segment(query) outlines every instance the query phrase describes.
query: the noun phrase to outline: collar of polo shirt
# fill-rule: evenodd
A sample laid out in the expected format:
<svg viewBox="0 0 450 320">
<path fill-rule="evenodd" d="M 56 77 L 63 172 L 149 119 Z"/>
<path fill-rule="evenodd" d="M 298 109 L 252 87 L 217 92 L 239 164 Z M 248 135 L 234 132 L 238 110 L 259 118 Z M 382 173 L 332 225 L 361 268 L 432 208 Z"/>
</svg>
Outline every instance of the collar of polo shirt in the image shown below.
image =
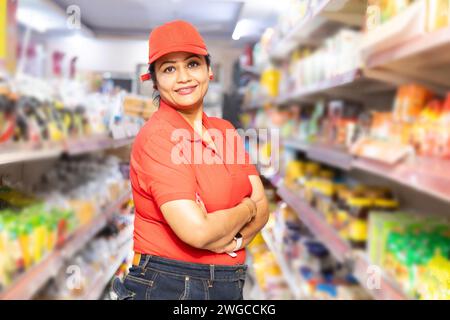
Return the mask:
<svg viewBox="0 0 450 320">
<path fill-rule="evenodd" d="M 160 109 L 159 116 L 168 123 L 176 129 L 187 129 L 190 133 L 189 137 L 189 141 L 194 142 L 202 142 L 202 137 L 196 132 L 195 132 L 193 128 L 185 118 L 177 111 L 167 103 L 161 99 L 159 109 Z M 205 112 L 202 112 L 202 122 L 203 126 L 207 129 L 211 128 L 210 122 Z"/>
</svg>

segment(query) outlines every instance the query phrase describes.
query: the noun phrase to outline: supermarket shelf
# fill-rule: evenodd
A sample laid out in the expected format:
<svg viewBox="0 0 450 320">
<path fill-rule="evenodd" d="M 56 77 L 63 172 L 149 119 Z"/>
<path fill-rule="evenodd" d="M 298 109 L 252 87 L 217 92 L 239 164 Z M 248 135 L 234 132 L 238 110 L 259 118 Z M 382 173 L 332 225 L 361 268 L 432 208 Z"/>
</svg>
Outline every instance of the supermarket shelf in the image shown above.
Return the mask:
<svg viewBox="0 0 450 320">
<path fill-rule="evenodd" d="M 15 163 L 29 161 L 39 160 L 46 159 L 55 158 L 61 155 L 63 151 L 63 147 L 51 147 L 53 148 L 48 148 L 28 150 L 8 150 L 0 151 L 0 165 Z"/>
<path fill-rule="evenodd" d="M 111 147 L 112 141 L 107 137 L 94 137 L 96 138 L 86 139 L 72 140 L 67 142 L 66 147 L 66 152 L 71 155 L 76 155 L 84 153 L 93 152 L 98 150 L 102 150 Z"/>
<path fill-rule="evenodd" d="M 270 104 L 278 104 L 277 99 L 273 98 L 262 98 L 261 97 L 260 102 L 253 101 L 248 105 L 244 105 L 242 108 L 243 111 L 255 111 L 260 109 L 262 110 L 265 105 Z"/>
<path fill-rule="evenodd" d="M 410 299 L 403 291 L 393 278 L 385 273 L 382 269 L 372 265 L 364 253 L 358 252 L 354 253 L 353 274 L 362 286 L 363 285 L 367 292 L 373 297 L 378 300 L 408 300 Z M 374 281 L 375 272 L 379 272 L 379 287 L 376 287 L 378 281 Z M 374 286 L 371 290 L 369 287 L 369 283 Z"/>
<path fill-rule="evenodd" d="M 283 139 L 282 142 L 283 146 L 287 148 L 305 152 L 306 151 L 307 151 L 309 147 L 309 143 L 302 141 L 301 141 L 298 139 L 294 139 L 290 138 L 292 139 Z"/>
<path fill-rule="evenodd" d="M 409 298 L 403 292 L 395 281 L 381 270 L 378 278 L 380 286 L 371 290 L 368 285 L 369 276 L 374 276 L 370 269 L 371 264 L 368 261 L 367 257 L 361 252 L 354 252 L 348 243 L 341 238 L 336 232 L 325 220 L 325 218 L 308 204 L 299 196 L 285 186 L 280 186 L 277 191 L 282 198 L 298 215 L 302 221 L 311 231 L 330 251 L 340 262 L 349 263 L 353 266 L 353 273 L 363 287 L 376 299 L 387 299 L 404 300 Z"/>
<path fill-rule="evenodd" d="M 108 149 L 121 147 L 127 145 L 132 144 L 134 138 L 112 139 L 108 137 L 99 137 L 97 138 L 85 139 L 75 140 L 69 141 L 66 146 L 65 152 L 71 155 L 76 155 Z"/>
<path fill-rule="evenodd" d="M 25 300 L 30 299 L 46 284 L 48 280 L 55 276 L 63 266 L 65 261 L 71 257 L 77 252 L 104 227 L 117 208 L 130 197 L 131 193 L 127 192 L 111 205 L 105 209 L 103 213 L 98 216 L 89 224 L 76 231 L 66 242 L 61 248 L 55 250 L 51 253 L 41 262 L 22 275 L 4 292 L 0 294 L 0 300 Z"/>
<path fill-rule="evenodd" d="M 123 262 L 130 254 L 132 250 L 132 246 L 133 242 L 131 238 L 132 234 L 128 231 L 130 239 L 124 244 L 123 244 L 121 249 L 117 255 L 116 259 L 111 264 L 109 268 L 105 271 L 100 273 L 100 274 L 93 282 L 92 286 L 87 290 L 87 294 L 81 300 L 96 300 L 100 299 L 102 294 L 104 290 Z"/>
<path fill-rule="evenodd" d="M 46 159 L 57 158 L 64 153 L 71 155 L 76 155 L 108 149 L 119 148 L 133 143 L 135 137 L 120 139 L 112 139 L 108 137 L 103 137 L 101 138 L 88 138 L 77 140 L 71 140 L 60 144 L 42 148 L 18 147 L 14 146 L 11 148 L 4 148 L 4 150 L 0 150 L 0 165 L 25 162 L 30 161 Z"/>
<path fill-rule="evenodd" d="M 292 27 L 288 34 L 278 41 L 269 55 L 272 60 L 279 60 L 283 59 L 294 49 L 302 44 L 317 45 L 325 38 L 334 32 L 340 25 L 344 24 L 354 26 L 362 26 L 365 9 L 364 2 L 353 0 L 323 0 L 318 2 L 316 6 L 310 9 L 302 20 Z"/>
<path fill-rule="evenodd" d="M 450 57 L 448 53 L 450 50 L 450 26 L 430 33 L 420 33 L 411 39 L 406 41 L 399 39 L 398 42 L 387 48 L 366 48 L 366 65 L 371 71 L 372 76 L 384 81 L 399 85 L 414 82 L 420 83 L 441 94 L 446 94 L 450 85 L 450 79 L 448 75 L 450 71 Z M 396 18 L 392 18 L 394 23 Z"/>
<path fill-rule="evenodd" d="M 358 157 L 354 157 L 346 152 L 332 147 L 309 144 L 295 139 L 285 139 L 282 144 L 286 147 L 305 152 L 308 158 L 333 167 L 342 169 L 347 171 L 356 169 L 379 176 L 415 190 L 419 192 L 427 194 L 447 202 L 450 202 L 450 163 L 446 160 L 431 158 L 416 157 L 396 165 L 390 165 L 368 159 Z"/>
<path fill-rule="evenodd" d="M 328 225 L 320 213 L 315 210 L 300 197 L 283 185 L 278 188 L 277 192 L 282 199 L 297 213 L 299 217 L 312 232 L 316 235 L 318 239 L 326 245 L 331 252 L 340 262 L 344 262 L 350 258 L 352 252 L 350 245 L 343 240 L 330 225 Z"/>
<path fill-rule="evenodd" d="M 353 168 L 368 172 L 393 181 L 400 184 L 414 189 L 417 191 L 427 194 L 445 201 L 450 201 L 450 164 L 448 160 L 429 158 L 425 158 L 417 157 L 395 166 L 391 166 L 371 160 L 360 158 L 354 159 L 352 164 Z"/>
<path fill-rule="evenodd" d="M 296 90 L 291 94 L 283 97 L 281 101 L 282 104 L 291 101 L 309 99 L 307 98 L 314 99 L 316 95 L 320 94 L 324 94 L 328 91 L 343 86 L 354 83 L 362 77 L 362 69 L 356 69 L 345 73 L 312 85 L 300 88 Z"/>
<path fill-rule="evenodd" d="M 346 152 L 342 150 L 335 147 L 324 146 L 320 145 L 311 145 L 306 152 L 309 159 L 313 160 L 344 170 L 348 171 L 352 168 L 352 164 L 353 156 Z"/>
<path fill-rule="evenodd" d="M 384 78 L 380 79 L 378 74 L 373 75 L 372 73 L 360 68 L 357 68 L 344 73 L 311 85 L 299 88 L 288 94 L 282 95 L 274 102 L 278 104 L 286 104 L 290 102 L 301 101 L 312 103 L 323 97 L 328 97 L 348 99 L 364 102 L 366 102 L 368 98 L 381 92 L 390 92 L 395 90 L 395 86 L 393 84 L 385 83 Z"/>
<path fill-rule="evenodd" d="M 251 254 L 248 254 L 246 263 L 249 267 L 247 270 L 247 275 L 248 281 L 246 281 L 243 292 L 245 300 L 269 300 L 266 293 L 263 289 L 259 284 L 256 277 L 255 271 L 253 265 L 253 258 Z"/>
<path fill-rule="evenodd" d="M 276 44 L 273 49 L 269 54 L 270 58 L 274 60 L 284 59 L 293 49 L 301 44 L 311 44 L 311 35 L 321 27 L 323 26 L 326 20 L 322 17 L 319 16 L 319 14 L 326 6 L 331 1 L 327 0 L 322 0 L 318 5 L 307 13 L 304 18 L 299 21 L 295 26 L 293 26 L 289 33 Z M 313 42 L 313 44 L 317 44 L 317 42 Z"/>
<path fill-rule="evenodd" d="M 305 152 L 308 158 L 315 161 L 337 168 L 348 171 L 352 168 L 353 160 L 353 156 L 343 150 L 336 147 L 329 146 L 316 144 L 311 144 L 301 141 L 297 139 L 284 139 L 282 142 L 285 147 L 300 151 Z"/>
<path fill-rule="evenodd" d="M 132 145 L 133 142 L 135 138 L 133 137 L 129 138 L 118 139 L 112 140 L 112 148 L 120 148 L 125 146 Z"/>
<path fill-rule="evenodd" d="M 409 41 L 399 43 L 385 50 L 374 51 L 369 53 L 366 59 L 366 63 L 369 68 L 372 68 L 381 66 L 407 59 L 415 60 L 416 61 L 420 59 L 424 63 L 423 58 L 432 55 L 434 62 L 435 55 L 440 56 L 444 54 L 447 54 L 450 47 L 450 26 L 442 29 L 416 37 Z"/>
<path fill-rule="evenodd" d="M 295 277 L 292 272 L 287 262 L 281 254 L 277 249 L 273 239 L 272 233 L 264 227 L 261 232 L 261 233 L 269 249 L 273 253 L 278 264 L 279 265 L 286 282 L 296 300 L 301 298 L 300 286 L 295 282 Z"/>
</svg>

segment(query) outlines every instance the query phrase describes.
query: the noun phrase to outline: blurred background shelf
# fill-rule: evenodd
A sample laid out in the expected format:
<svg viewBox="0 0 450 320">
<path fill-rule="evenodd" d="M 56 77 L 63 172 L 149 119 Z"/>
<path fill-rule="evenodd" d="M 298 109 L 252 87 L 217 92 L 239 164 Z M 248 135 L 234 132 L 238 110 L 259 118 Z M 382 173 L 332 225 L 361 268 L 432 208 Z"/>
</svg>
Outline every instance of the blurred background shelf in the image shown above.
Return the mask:
<svg viewBox="0 0 450 320">
<path fill-rule="evenodd" d="M 333 146 L 325 146 L 317 144 L 313 144 L 308 148 L 306 152 L 309 159 L 314 160 L 327 165 L 347 171 L 351 169 L 353 157 L 348 153 L 341 149 Z"/>
<path fill-rule="evenodd" d="M 352 168 L 353 156 L 347 152 L 342 149 L 333 146 L 329 146 L 317 144 L 312 144 L 296 139 L 283 139 L 282 142 L 283 145 L 288 148 L 299 151 L 304 152 L 309 159 L 314 160 L 327 165 L 347 171 Z"/>
<path fill-rule="evenodd" d="M 46 284 L 48 280 L 55 276 L 62 267 L 67 259 L 71 257 L 82 248 L 103 228 L 114 213 L 122 204 L 130 198 L 132 192 L 126 192 L 117 199 L 114 203 L 109 206 L 91 222 L 87 225 L 82 227 L 78 230 L 58 249 L 49 254 L 49 256 L 16 279 L 11 286 L 7 288 L 0 295 L 0 299 L 7 300 L 25 300 L 30 299 Z"/>
<path fill-rule="evenodd" d="M 314 144 L 310 144 L 296 139 L 283 139 L 282 142 L 285 147 L 304 152 L 308 158 L 333 167 L 347 171 L 352 170 L 359 170 L 368 173 L 374 174 L 378 176 L 395 182 L 418 191 L 448 202 L 450 201 L 450 165 L 448 161 L 441 159 L 421 157 L 413 157 L 397 164 L 390 165 L 374 160 L 353 156 L 344 150 L 331 147 Z"/>
<path fill-rule="evenodd" d="M 112 139 L 108 137 L 104 137 L 102 138 L 88 138 L 77 140 L 73 140 L 59 144 L 61 145 L 55 144 L 51 147 L 35 148 L 19 147 L 5 148 L 0 151 L 0 165 L 48 159 L 57 158 L 64 153 L 71 155 L 78 155 L 86 153 L 99 151 L 123 147 L 132 144 L 135 137 L 119 139 Z"/>
<path fill-rule="evenodd" d="M 0 165 L 22 162 L 55 158 L 59 157 L 63 152 L 63 146 L 60 147 L 55 147 L 42 149 L 24 150 L 19 149 L 15 150 L 4 150 L 0 151 Z"/>
<path fill-rule="evenodd" d="M 354 252 L 353 257 L 353 261 L 354 275 L 363 286 L 369 294 L 378 300 L 410 300 L 410 298 L 406 295 L 393 278 L 386 274 L 385 271 L 369 262 L 367 256 L 362 252 Z"/>
<path fill-rule="evenodd" d="M 301 299 L 301 295 L 300 288 L 299 284 L 295 281 L 296 277 L 295 276 L 284 257 L 283 257 L 281 253 L 277 248 L 274 241 L 273 237 L 272 232 L 265 227 L 261 232 L 265 242 L 274 255 L 278 264 L 281 268 L 282 274 L 285 279 L 287 284 L 291 291 L 294 299 Z"/>
<path fill-rule="evenodd" d="M 91 287 L 89 287 L 85 296 L 81 297 L 81 300 L 97 300 L 101 298 L 102 294 L 107 286 L 110 282 L 111 278 L 115 275 L 117 271 L 124 261 L 129 257 L 132 250 L 133 241 L 132 240 L 132 230 L 130 229 L 125 231 L 126 235 L 129 240 L 124 244 L 123 244 L 114 261 L 111 262 L 109 269 L 99 272 L 99 274 L 96 278 L 92 283 Z"/>
<path fill-rule="evenodd" d="M 362 1 L 348 0 L 339 0 L 335 1 L 325 0 L 320 1 L 316 1 L 316 6 L 310 7 L 303 18 L 295 24 L 289 32 L 276 42 L 275 46 L 269 54 L 272 60 L 280 60 L 286 58 L 293 49 L 301 45 L 319 45 L 323 40 L 337 29 L 343 25 L 355 26 L 361 24 L 364 18 L 365 5 Z"/>
<path fill-rule="evenodd" d="M 309 143 L 302 141 L 298 139 L 288 138 L 284 139 L 282 139 L 282 145 L 287 148 L 293 149 L 295 150 L 304 152 L 308 150 L 309 146 Z"/>
<path fill-rule="evenodd" d="M 354 269 L 354 275 L 371 296 L 376 299 L 401 300 L 409 299 L 394 281 L 378 267 L 372 270 L 381 272 L 375 275 L 370 268 L 371 264 L 369 263 L 365 254 L 351 248 L 349 244 L 340 237 L 337 233 L 325 220 L 322 214 L 315 210 L 303 199 L 285 186 L 281 186 L 276 190 L 280 196 L 298 215 L 300 219 L 311 231 L 331 252 L 340 262 L 352 265 Z M 375 285 L 369 282 L 374 281 Z"/>
<path fill-rule="evenodd" d="M 126 198 L 116 199 L 121 190 L 129 188 L 129 153 L 137 132 L 157 109 L 154 98 L 157 93 L 150 82 L 140 83 L 139 76 L 149 70 L 145 55 L 132 54 L 126 59 L 117 59 L 126 47 L 129 52 L 141 52 L 148 44 L 149 31 L 165 21 L 180 19 L 191 21 L 207 40 L 214 76 L 203 101 L 206 115 L 227 119 L 237 128 L 260 130 L 256 144 L 245 144 L 262 174 L 270 204 L 273 227 L 258 235 L 249 267 L 254 263 L 257 281 L 250 291 L 258 299 L 298 298 L 298 283 L 304 299 L 359 299 L 368 297 L 365 291 L 373 279 L 366 271 L 374 269 L 368 258 L 381 267 L 380 289 L 369 290 L 375 299 L 405 299 L 402 288 L 407 288 L 412 297 L 423 299 L 435 297 L 432 278 L 423 273 L 413 279 L 407 277 L 418 269 L 448 277 L 448 243 L 450 193 L 450 9 L 448 0 L 369 1 L 365 0 L 202 1 L 193 15 L 179 7 L 193 5 L 188 1 L 132 1 L 126 6 L 98 6 L 104 1 L 32 0 L 2 0 L 7 22 L 0 25 L 0 41 L 6 54 L 0 57 L 0 163 L 1 189 L 0 236 L 7 241 L 5 246 L 0 245 L 0 286 L 7 289 L 0 298 L 101 299 L 112 274 L 123 275 L 126 250 L 116 244 L 118 232 L 131 222 L 134 211 L 132 201 L 108 218 L 110 209 Z M 81 289 L 66 287 L 65 265 L 79 265 L 87 279 Z M 71 235 L 62 246 L 55 246 L 52 238 L 55 224 L 69 222 Z M 80 7 L 80 31 L 66 26 L 68 6 Z M 49 244 L 32 243 L 36 257 L 29 257 L 28 236 L 34 241 L 45 228 Z M 312 262 L 300 253 L 311 241 L 322 256 Z M 367 217 L 353 206 L 360 196 L 368 208 Z M 346 242 L 340 235 L 350 225 L 356 228 Z M 277 128 L 280 142 L 261 132 Z M 330 202 L 334 208 L 325 217 L 318 212 Z M 302 196 L 304 192 L 314 198 L 311 206 Z M 353 250 L 354 246 L 365 247 L 365 252 Z M 40 252 L 54 252 L 42 258 Z M 417 230 L 410 231 L 411 220 Z M 22 238 L 17 244 L 16 231 Z"/>
<path fill-rule="evenodd" d="M 86 139 L 82 139 L 78 140 L 70 141 L 66 144 L 66 148 L 65 152 L 71 155 L 77 155 L 92 152 L 121 147 L 132 144 L 134 137 L 130 138 L 114 139 L 107 137 L 97 137 L 99 138 Z"/>
<path fill-rule="evenodd" d="M 286 186 L 282 185 L 277 190 L 278 195 L 299 215 L 300 220 L 304 222 L 309 228 L 317 237 L 321 241 L 329 248 L 331 252 L 340 262 L 344 262 L 351 257 L 351 248 L 347 242 L 343 241 L 333 228 L 326 223 L 320 213 L 319 213 L 308 205 L 300 196 L 295 194 L 293 191 L 289 190 Z"/>
<path fill-rule="evenodd" d="M 387 66 L 396 63 L 400 63 L 405 67 L 412 68 L 410 67 L 420 65 L 424 66 L 433 63 L 434 65 L 448 63 L 448 58 L 447 54 L 450 47 L 450 28 L 448 27 L 429 33 L 423 34 L 408 41 L 404 42 L 398 43 L 391 47 L 383 50 L 368 50 L 366 61 L 367 67 L 371 68 Z M 432 62 L 425 57 L 433 56 Z"/>
<path fill-rule="evenodd" d="M 312 103 L 318 99 L 331 97 L 335 98 L 350 99 L 363 102 L 377 94 L 384 92 L 393 92 L 396 87 L 372 76 L 370 72 L 363 70 L 365 69 L 358 68 L 332 77 L 311 85 L 307 85 L 294 89 L 291 93 L 282 95 L 275 102 L 282 105 L 298 101 L 301 102 L 308 102 Z"/>
<path fill-rule="evenodd" d="M 396 182 L 402 185 L 409 187 L 418 191 L 432 196 L 447 202 L 450 202 L 450 165 L 448 161 L 442 159 L 418 157 L 416 157 L 399 164 L 390 166 L 382 163 L 371 160 L 359 158 L 354 159 L 352 164 L 353 168 L 365 171 Z"/>
<path fill-rule="evenodd" d="M 445 95 L 450 85 L 450 80 L 448 76 L 450 59 L 448 53 L 450 49 L 450 30 L 448 26 L 430 30 L 429 23 L 425 16 L 428 10 L 432 11 L 437 2 L 421 0 L 417 0 L 407 8 L 387 22 L 366 34 L 363 43 L 362 50 L 367 68 L 371 70 L 373 75 L 386 82 L 398 85 L 413 82 L 420 83 L 440 94 Z M 443 7 L 440 14 L 446 14 Z"/>
</svg>

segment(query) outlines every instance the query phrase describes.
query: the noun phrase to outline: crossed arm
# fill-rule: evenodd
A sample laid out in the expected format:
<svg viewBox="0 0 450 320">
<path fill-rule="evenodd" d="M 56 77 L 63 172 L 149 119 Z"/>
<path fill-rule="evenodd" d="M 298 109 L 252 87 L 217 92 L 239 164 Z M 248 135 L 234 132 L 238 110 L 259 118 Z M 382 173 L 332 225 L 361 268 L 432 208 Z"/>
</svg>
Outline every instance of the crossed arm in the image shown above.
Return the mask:
<svg viewBox="0 0 450 320">
<path fill-rule="evenodd" d="M 265 195 L 263 186 L 259 176 L 251 175 L 249 179 L 252 186 L 252 193 L 250 198 L 246 198 L 238 205 L 232 208 L 221 210 L 207 214 L 205 210 L 195 202 L 191 200 L 176 200 L 167 202 L 161 206 L 161 210 L 167 222 L 178 237 L 187 244 L 200 249 L 204 249 L 220 253 L 232 251 L 237 246 L 233 238 L 239 231 L 243 237 L 243 242 L 242 247 L 246 246 L 266 223 L 269 215 L 268 208 L 268 203 Z"/>
</svg>

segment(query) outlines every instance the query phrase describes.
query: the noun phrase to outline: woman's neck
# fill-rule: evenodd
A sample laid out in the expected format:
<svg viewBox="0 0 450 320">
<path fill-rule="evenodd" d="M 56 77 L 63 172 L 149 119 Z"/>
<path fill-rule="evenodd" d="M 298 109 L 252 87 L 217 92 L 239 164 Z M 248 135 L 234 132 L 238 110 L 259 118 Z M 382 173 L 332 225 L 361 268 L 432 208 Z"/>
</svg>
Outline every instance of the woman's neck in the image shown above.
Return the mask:
<svg viewBox="0 0 450 320">
<path fill-rule="evenodd" d="M 202 130 L 202 121 L 203 105 L 201 104 L 200 106 L 192 109 L 186 110 L 177 110 L 193 128 L 197 133 L 201 134 Z"/>
</svg>

